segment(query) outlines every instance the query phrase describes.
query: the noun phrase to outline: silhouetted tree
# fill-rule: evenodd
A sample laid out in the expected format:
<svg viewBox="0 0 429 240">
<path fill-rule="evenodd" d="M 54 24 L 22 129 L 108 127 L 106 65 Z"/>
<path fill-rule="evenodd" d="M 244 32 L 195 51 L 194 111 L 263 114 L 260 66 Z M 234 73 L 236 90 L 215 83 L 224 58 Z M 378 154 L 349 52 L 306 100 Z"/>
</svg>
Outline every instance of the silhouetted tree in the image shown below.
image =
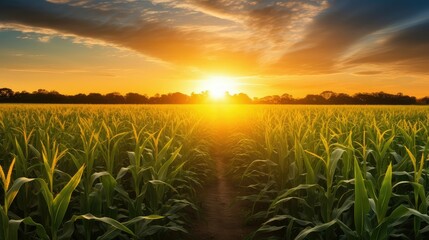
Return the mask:
<svg viewBox="0 0 429 240">
<path fill-rule="evenodd" d="M 331 96 L 328 100 L 329 103 L 332 104 L 356 104 L 358 103 L 355 98 L 347 94 L 341 93 Z"/>
<path fill-rule="evenodd" d="M 0 99 L 5 100 L 10 98 L 13 97 L 14 93 L 14 91 L 12 89 L 8 88 L 0 88 Z"/>
<path fill-rule="evenodd" d="M 125 103 L 125 99 L 120 93 L 116 92 L 114 92 L 106 94 L 105 99 L 106 103 L 111 104 L 123 104 Z"/>
<path fill-rule="evenodd" d="M 329 100 L 331 98 L 336 96 L 337 94 L 335 92 L 331 91 L 324 91 L 319 95 L 322 96 L 324 99 Z"/>
<path fill-rule="evenodd" d="M 283 104 L 290 104 L 294 103 L 294 99 L 293 99 L 292 95 L 285 93 L 282 96 L 281 94 L 280 103 Z"/>
<path fill-rule="evenodd" d="M 280 96 L 276 95 L 271 95 L 273 96 L 266 96 L 262 98 L 257 99 L 257 103 L 266 104 L 279 104 L 281 103 L 281 99 Z"/>
<path fill-rule="evenodd" d="M 70 103 L 79 103 L 77 104 L 89 103 L 88 100 L 88 99 L 87 95 L 80 93 L 81 94 L 77 94 L 73 96 L 70 96 L 69 100 L 67 101 Z"/>
<path fill-rule="evenodd" d="M 246 94 L 242 93 L 235 94 L 230 96 L 228 92 L 227 98 L 227 102 L 233 103 L 236 104 L 248 104 L 252 103 L 252 101 L 250 97 Z"/>
<path fill-rule="evenodd" d="M 196 93 L 192 92 L 189 100 L 189 103 L 198 104 L 204 103 L 208 103 L 209 95 L 208 91 L 204 91 L 198 94 L 199 93 Z"/>
<path fill-rule="evenodd" d="M 298 100 L 297 103 L 304 104 L 326 104 L 328 103 L 326 99 L 323 97 L 319 95 L 315 95 L 309 94 L 311 95 L 307 95 L 305 98 L 301 99 Z"/>
<path fill-rule="evenodd" d="M 148 101 L 148 97 L 144 95 L 141 95 L 137 93 L 127 93 L 125 97 L 125 102 L 131 104 L 138 104 L 147 103 Z"/>
<path fill-rule="evenodd" d="M 11 89 L 7 88 L 0 88 L 0 102 L 7 103 L 80 103 L 103 104 L 122 104 L 126 103 L 141 104 L 192 104 L 207 103 L 214 102 L 210 99 L 208 91 L 197 93 L 192 93 L 190 96 L 179 92 L 164 94 L 156 94 L 150 97 L 136 93 L 128 93 L 124 96 L 117 92 L 109 93 L 105 95 L 98 93 L 69 95 L 63 95 L 55 91 L 50 91 L 43 89 L 39 89 L 31 93 L 25 91 L 19 92 L 15 92 Z M 278 104 L 386 104 L 390 105 L 429 104 L 429 96 L 418 100 L 414 97 L 402 94 L 404 93 L 391 94 L 383 92 L 367 93 L 358 93 L 352 96 L 342 93 L 337 93 L 330 91 L 325 91 L 318 95 L 310 94 L 303 98 L 297 99 L 288 94 L 267 96 L 260 98 L 254 98 L 254 100 L 244 93 L 240 93 L 232 95 L 226 94 L 224 102 L 237 103 Z"/>
<path fill-rule="evenodd" d="M 88 94 L 87 98 L 89 103 L 93 103 L 98 104 L 105 103 L 105 101 L 103 95 L 102 95 L 98 93 L 91 93 L 89 94 Z"/>
</svg>

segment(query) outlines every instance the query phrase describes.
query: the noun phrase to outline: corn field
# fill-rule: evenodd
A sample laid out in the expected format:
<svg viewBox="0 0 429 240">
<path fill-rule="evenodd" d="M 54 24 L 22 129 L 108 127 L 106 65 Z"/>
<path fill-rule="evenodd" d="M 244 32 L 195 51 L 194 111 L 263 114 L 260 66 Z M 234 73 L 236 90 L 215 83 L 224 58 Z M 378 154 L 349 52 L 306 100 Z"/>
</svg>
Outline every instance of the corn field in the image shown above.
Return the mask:
<svg viewBox="0 0 429 240">
<path fill-rule="evenodd" d="M 0 193 L 0 239 L 189 239 L 192 221 L 199 221 L 195 216 L 204 213 L 200 211 L 198 196 L 205 183 L 216 175 L 211 150 L 214 144 L 220 144 L 228 161 L 228 175 L 241 194 L 237 201 L 244 203 L 246 216 L 240 217 L 255 229 L 248 239 L 424 239 L 429 229 L 428 206 L 429 202 L 428 169 L 429 137 L 429 107 L 310 106 L 127 106 L 53 105 L 0 105 L 0 174 L 2 189 Z"/>
<path fill-rule="evenodd" d="M 0 155 L 1 163 L 0 174 L 3 189 L 2 194 L 0 239 L 160 239 L 164 239 L 170 234 L 185 234 L 188 215 L 197 210 L 195 203 L 196 190 L 200 187 L 210 170 L 210 157 L 208 153 L 207 130 L 196 113 L 188 109 L 176 109 L 159 107 L 73 106 L 42 106 L 6 105 L 1 107 L 0 118 Z"/>
<path fill-rule="evenodd" d="M 429 229 L 428 203 L 429 199 L 428 157 L 429 147 L 429 109 L 420 107 L 356 107 L 352 106 L 334 107 L 294 107 L 261 107 L 255 111 L 253 116 L 231 140 L 231 176 L 248 192 L 239 199 L 248 202 L 249 209 L 248 221 L 260 225 L 252 237 L 257 239 L 424 239 Z"/>
</svg>

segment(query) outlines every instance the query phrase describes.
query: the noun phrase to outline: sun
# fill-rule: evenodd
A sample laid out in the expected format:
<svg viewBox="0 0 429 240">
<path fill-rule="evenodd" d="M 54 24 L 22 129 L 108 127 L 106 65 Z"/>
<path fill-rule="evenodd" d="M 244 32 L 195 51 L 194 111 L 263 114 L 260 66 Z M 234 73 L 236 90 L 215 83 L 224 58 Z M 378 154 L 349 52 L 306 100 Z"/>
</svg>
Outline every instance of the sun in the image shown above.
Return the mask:
<svg viewBox="0 0 429 240">
<path fill-rule="evenodd" d="M 211 76 L 207 78 L 207 79 L 203 84 L 203 88 L 208 91 L 211 98 L 215 100 L 219 100 L 224 98 L 227 92 L 230 93 L 234 92 L 235 90 L 236 85 L 233 78 L 232 77 L 222 76 Z"/>
</svg>

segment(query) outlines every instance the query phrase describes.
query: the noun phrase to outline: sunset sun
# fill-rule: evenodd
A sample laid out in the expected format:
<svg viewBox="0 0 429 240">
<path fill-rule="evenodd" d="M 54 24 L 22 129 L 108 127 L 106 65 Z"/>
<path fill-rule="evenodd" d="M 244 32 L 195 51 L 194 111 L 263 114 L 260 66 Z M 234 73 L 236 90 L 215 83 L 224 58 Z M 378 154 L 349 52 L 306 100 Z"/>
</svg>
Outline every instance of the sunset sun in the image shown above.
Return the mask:
<svg viewBox="0 0 429 240">
<path fill-rule="evenodd" d="M 211 98 L 217 100 L 224 98 L 226 93 L 231 93 L 236 91 L 236 83 L 235 83 L 233 78 L 232 77 L 224 76 L 210 76 L 204 81 L 203 86 L 204 90 L 208 91 Z"/>
</svg>

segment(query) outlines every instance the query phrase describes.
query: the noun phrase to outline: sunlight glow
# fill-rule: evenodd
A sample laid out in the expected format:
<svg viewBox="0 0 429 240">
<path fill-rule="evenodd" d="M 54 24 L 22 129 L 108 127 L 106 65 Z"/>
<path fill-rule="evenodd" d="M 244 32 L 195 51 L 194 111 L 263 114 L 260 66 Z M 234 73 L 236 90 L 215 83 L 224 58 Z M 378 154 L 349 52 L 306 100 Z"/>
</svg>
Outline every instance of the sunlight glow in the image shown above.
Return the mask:
<svg viewBox="0 0 429 240">
<path fill-rule="evenodd" d="M 236 91 L 236 83 L 235 83 L 233 78 L 232 77 L 222 76 L 210 76 L 203 84 L 203 88 L 208 91 L 209 91 L 210 97 L 216 100 L 219 100 L 224 98 L 226 93 L 231 93 Z"/>
</svg>

